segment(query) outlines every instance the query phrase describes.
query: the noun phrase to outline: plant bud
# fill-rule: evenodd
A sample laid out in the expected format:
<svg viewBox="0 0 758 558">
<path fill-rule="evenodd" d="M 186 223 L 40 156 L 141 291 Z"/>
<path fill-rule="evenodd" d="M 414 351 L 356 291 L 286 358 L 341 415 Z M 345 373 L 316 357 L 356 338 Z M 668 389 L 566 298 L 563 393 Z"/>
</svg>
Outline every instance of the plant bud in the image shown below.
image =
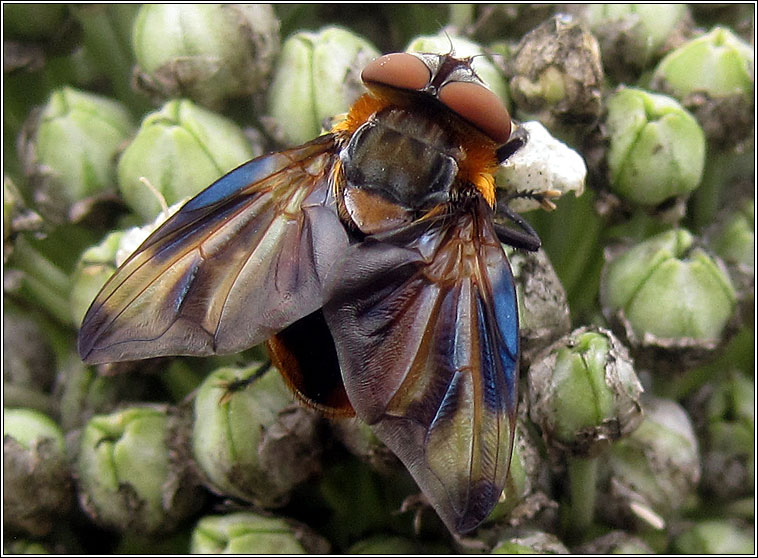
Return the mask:
<svg viewBox="0 0 758 558">
<path fill-rule="evenodd" d="M 655 206 L 670 198 L 687 195 L 698 186 L 702 177 L 705 158 L 705 137 L 696 120 L 674 99 L 633 88 L 622 88 L 608 99 L 606 124 L 610 140 L 608 155 L 609 178 L 612 191 L 634 203 L 649 206 Z"/>
<path fill-rule="evenodd" d="M 684 229 L 675 229 L 654 236 L 614 257 L 608 250 L 601 280 L 600 298 L 603 309 L 608 319 L 622 327 L 633 349 L 663 350 L 670 354 L 671 363 L 676 367 L 678 362 L 701 358 L 721 342 L 724 329 L 735 309 L 736 297 L 730 280 L 719 264 L 696 245 L 693 236 Z"/>
<path fill-rule="evenodd" d="M 524 529 L 522 530 L 515 530 L 502 538 L 495 546 L 492 550 L 492 554 L 567 554 L 570 552 L 563 543 L 553 534 L 542 531 Z"/>
<path fill-rule="evenodd" d="M 648 526 L 661 529 L 665 526 L 666 519 L 682 506 L 694 492 L 700 477 L 700 465 L 697 441 L 689 417 L 678 404 L 670 400 L 648 397 L 643 402 L 645 417 L 639 427 L 628 437 L 616 442 L 602 458 L 601 469 L 604 473 L 607 497 L 597 500 L 601 515 L 613 524 L 622 525 L 631 518 L 635 518 Z"/>
<path fill-rule="evenodd" d="M 291 490 L 320 469 L 320 446 L 316 430 L 317 414 L 296 404 L 292 395 L 275 369 L 271 369 L 243 389 L 235 389 L 234 384 L 254 374 L 258 365 L 245 369 L 220 368 L 208 376 L 199 389 L 194 404 L 193 446 L 195 459 L 210 485 L 217 492 L 250 501 L 264 507 L 280 507 L 288 502 Z"/>
<path fill-rule="evenodd" d="M 718 144 L 735 145 L 752 136 L 754 127 L 754 49 L 726 28 L 717 26 L 710 32 L 686 43 L 670 53 L 658 64 L 651 81 L 651 87 L 672 95 L 681 101 L 684 106 L 693 112 L 709 138 Z"/>
<path fill-rule="evenodd" d="M 244 512 L 215 516 L 207 516 L 201 519 L 193 531 L 190 552 L 194 554 L 290 554 L 325 553 L 329 551 L 329 542 L 302 527 L 292 524 L 282 519 Z"/>
<path fill-rule="evenodd" d="M 566 292 L 544 250 L 533 252 L 520 251 L 509 247 L 504 247 L 513 272 L 519 306 L 519 333 L 521 340 L 521 367 L 528 366 L 537 354 L 556 339 L 570 331 L 570 318 Z"/>
<path fill-rule="evenodd" d="M 143 182 L 143 177 L 163 196 L 168 206 L 198 193 L 222 175 L 250 159 L 256 155 L 242 131 L 234 122 L 199 106 L 186 99 L 170 101 L 157 111 L 149 114 L 144 118 L 134 139 L 124 151 L 118 163 L 118 182 L 121 195 L 129 207 L 146 221 L 155 218 L 161 210 L 160 201 Z"/>
<path fill-rule="evenodd" d="M 176 450 L 182 441 L 166 408 L 161 407 L 135 406 L 107 415 L 94 416 L 83 429 L 77 463 L 80 502 L 83 508 L 95 522 L 122 532 L 131 531 L 148 534 L 166 533 L 202 505 L 202 494 L 187 469 L 186 462 Z"/>
<path fill-rule="evenodd" d="M 22 531 L 34 536 L 43 536 L 48 534 L 57 522 L 62 521 L 69 511 L 73 502 L 71 473 L 65 453 L 63 433 L 55 422 L 46 415 L 34 410 L 21 408 L 3 409 L 4 448 L 3 455 L 3 498 L 4 526 Z"/>
<path fill-rule="evenodd" d="M 379 55 L 378 49 L 361 37 L 339 27 L 327 27 L 316 33 L 303 31 L 291 35 L 283 45 L 271 85 L 268 91 L 267 104 L 271 132 L 278 141 L 287 145 L 301 144 L 319 135 L 325 120 L 347 111 L 354 101 L 365 92 L 360 77 L 363 67 L 373 58 Z"/>
<path fill-rule="evenodd" d="M 37 210 L 46 218 L 55 223 L 78 220 L 87 213 L 96 198 L 115 192 L 115 159 L 123 143 L 132 133 L 134 125 L 128 111 L 117 101 L 68 87 L 64 87 L 53 92 L 47 103 L 31 125 L 30 139 L 21 146 L 26 172 L 29 177 Z"/>
<path fill-rule="evenodd" d="M 671 42 L 682 36 L 692 24 L 686 4 L 614 4 L 592 4 L 583 6 L 578 15 L 584 20 L 598 40 L 603 57 L 605 71 L 619 82 L 636 82 L 642 72 L 658 59 Z"/>
<path fill-rule="evenodd" d="M 752 323 L 754 319 L 755 301 L 755 283 L 754 276 L 755 244 L 754 223 L 755 219 L 754 206 L 754 200 L 744 200 L 737 209 L 718 219 L 713 229 L 707 237 L 707 241 L 710 247 L 725 263 L 736 289 L 737 297 L 744 323 Z"/>
<path fill-rule="evenodd" d="M 550 444 L 565 449 L 575 456 L 595 456 L 614 441 L 633 432 L 638 426 L 642 418 L 640 399 L 642 389 L 627 351 L 611 332 L 600 328 L 580 328 L 557 342 L 539 356 L 530 368 L 528 377 L 529 387 L 530 414 L 532 421 L 539 425 Z"/>
<path fill-rule="evenodd" d="M 603 71 L 599 48 L 596 40 L 582 24 L 569 16 L 556 15 L 525 35 L 517 47 L 508 69 L 510 91 L 513 99 L 519 110 L 517 116 L 522 112 L 534 116 L 549 128 L 564 122 L 592 123 L 597 119 L 601 111 L 601 90 L 603 83 Z"/>
<path fill-rule="evenodd" d="M 754 411 L 753 407 L 755 388 L 752 378 L 747 378 L 735 371 L 731 371 L 711 389 L 705 411 L 702 454 L 703 472 L 702 487 L 722 501 L 748 496 L 754 494 L 755 462 L 755 438 Z"/>
<path fill-rule="evenodd" d="M 136 76 L 138 85 L 150 92 L 164 97 L 187 97 L 212 109 L 220 109 L 226 99 L 256 93 L 265 88 L 275 58 L 279 50 L 279 22 L 269 4 L 146 4 L 140 7 L 133 29 L 132 41 L 138 65 Z"/>
</svg>

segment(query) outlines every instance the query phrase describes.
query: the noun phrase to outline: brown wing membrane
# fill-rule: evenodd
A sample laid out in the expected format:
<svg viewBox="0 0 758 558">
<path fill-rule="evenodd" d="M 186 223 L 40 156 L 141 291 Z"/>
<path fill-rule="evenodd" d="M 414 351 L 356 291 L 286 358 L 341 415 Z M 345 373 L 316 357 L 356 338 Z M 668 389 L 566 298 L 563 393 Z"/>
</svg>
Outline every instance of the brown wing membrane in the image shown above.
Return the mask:
<svg viewBox="0 0 758 558">
<path fill-rule="evenodd" d="M 329 186 L 329 174 L 335 158 L 333 137 L 326 135 L 300 147 L 260 157 L 238 167 L 192 199 L 156 231 L 140 247 L 117 271 L 92 303 L 79 332 L 79 353 L 89 363 L 120 361 L 166 355 L 201 355 L 236 352 L 261 342 L 294 321 L 322 307 L 322 280 L 339 254 L 347 245 L 347 236 L 337 216 Z"/>
<path fill-rule="evenodd" d="M 351 246 L 334 270 L 334 280 L 329 281 L 324 313 L 334 338 L 348 396 L 357 413 L 403 461 L 444 522 L 454 532 L 468 532 L 477 526 L 491 511 L 503 489 L 510 458 L 515 420 L 518 331 L 516 299 L 510 268 L 494 230 L 490 210 L 480 199 L 450 217 L 434 223 L 419 224 L 408 230 Z"/>
</svg>

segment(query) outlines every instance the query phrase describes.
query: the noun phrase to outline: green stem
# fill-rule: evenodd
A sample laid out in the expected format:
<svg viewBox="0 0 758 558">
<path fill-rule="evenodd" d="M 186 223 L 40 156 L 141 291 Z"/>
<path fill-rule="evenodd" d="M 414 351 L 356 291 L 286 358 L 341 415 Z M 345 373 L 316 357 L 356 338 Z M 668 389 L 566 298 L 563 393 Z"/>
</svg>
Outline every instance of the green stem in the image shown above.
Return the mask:
<svg viewBox="0 0 758 558">
<path fill-rule="evenodd" d="M 569 457 L 568 462 L 568 470 L 570 489 L 570 501 L 569 514 L 571 519 L 570 524 L 573 535 L 577 538 L 581 538 L 581 534 L 593 523 L 596 499 L 597 471 L 598 461 L 597 457 L 589 458 Z"/>
<path fill-rule="evenodd" d="M 10 262 L 10 266 L 24 273 L 21 292 L 29 301 L 38 303 L 47 310 L 62 323 L 67 325 L 71 323 L 71 316 L 69 298 L 72 286 L 68 276 L 59 268 L 47 259 L 28 242 L 24 236 L 19 236 Z"/>
<path fill-rule="evenodd" d="M 732 185 L 738 177 L 751 177 L 754 171 L 753 150 L 747 149 L 742 150 L 732 149 L 727 151 L 719 150 L 708 154 L 702 179 L 700 184 L 693 194 L 690 204 L 690 212 L 694 226 L 694 230 L 699 230 L 710 225 L 723 205 Z"/>
<path fill-rule="evenodd" d="M 84 35 L 84 43 L 91 55 L 93 61 L 105 75 L 109 77 L 118 98 L 129 105 L 135 112 L 140 113 L 148 109 L 150 105 L 146 98 L 136 93 L 131 87 L 133 60 L 131 46 L 125 35 L 124 26 L 130 23 L 136 14 L 136 9 L 130 11 L 118 10 L 115 5 L 87 5 L 72 10 L 82 27 Z"/>
</svg>

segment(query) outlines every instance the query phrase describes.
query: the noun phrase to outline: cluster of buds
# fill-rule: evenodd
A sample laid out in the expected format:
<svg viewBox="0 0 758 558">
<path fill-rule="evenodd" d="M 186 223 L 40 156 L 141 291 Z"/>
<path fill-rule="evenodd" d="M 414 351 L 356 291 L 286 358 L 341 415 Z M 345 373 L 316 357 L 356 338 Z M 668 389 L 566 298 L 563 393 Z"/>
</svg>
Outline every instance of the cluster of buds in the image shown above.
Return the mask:
<svg viewBox="0 0 758 558">
<path fill-rule="evenodd" d="M 3 7 L 6 55 L 4 109 L 7 137 L 18 137 L 16 153 L 6 141 L 4 187 L 4 548 L 7 552 L 380 553 L 415 554 L 481 550 L 497 553 L 751 553 L 754 516 L 754 48 L 744 35 L 753 25 L 738 6 L 669 5 L 413 6 L 340 7 L 338 27 L 335 7 L 276 5 L 8 5 Z M 117 267 L 186 200 L 236 166 L 268 150 L 305 143 L 329 128 L 365 91 L 359 73 L 382 50 L 437 52 L 470 58 L 478 77 L 506 104 L 525 143 L 495 171 L 497 202 L 525 215 L 543 241 L 536 253 L 505 247 L 518 297 L 520 340 L 520 400 L 506 487 L 489 518 L 466 538 L 452 537 L 421 497 L 410 474 L 365 422 L 322 416 L 299 403 L 260 346 L 226 357 L 161 359 L 94 367 L 82 363 L 72 340 L 88 306 Z M 432 31 L 425 21 L 440 21 L 448 13 L 445 31 L 412 38 L 408 29 Z M 504 212 L 494 211 L 497 225 L 508 226 Z"/>
</svg>

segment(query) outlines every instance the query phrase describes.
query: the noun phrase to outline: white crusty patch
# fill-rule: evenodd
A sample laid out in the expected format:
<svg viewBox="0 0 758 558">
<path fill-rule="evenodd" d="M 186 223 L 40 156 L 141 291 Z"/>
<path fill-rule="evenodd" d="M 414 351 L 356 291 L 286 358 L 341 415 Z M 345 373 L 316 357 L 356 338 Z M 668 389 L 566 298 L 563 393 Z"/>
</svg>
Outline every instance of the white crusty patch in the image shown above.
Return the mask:
<svg viewBox="0 0 758 558">
<path fill-rule="evenodd" d="M 586 165 L 581 155 L 551 135 L 543 125 L 535 120 L 519 124 L 528 132 L 528 139 L 525 145 L 508 158 L 499 168 L 495 175 L 497 188 L 510 192 L 524 192 L 528 191 L 543 192 L 550 190 L 558 190 L 562 195 L 572 190 L 577 197 L 583 193 L 587 172 Z M 521 198 L 513 200 L 509 205 L 516 211 L 520 212 L 538 208 L 541 204 L 533 199 Z"/>
</svg>

